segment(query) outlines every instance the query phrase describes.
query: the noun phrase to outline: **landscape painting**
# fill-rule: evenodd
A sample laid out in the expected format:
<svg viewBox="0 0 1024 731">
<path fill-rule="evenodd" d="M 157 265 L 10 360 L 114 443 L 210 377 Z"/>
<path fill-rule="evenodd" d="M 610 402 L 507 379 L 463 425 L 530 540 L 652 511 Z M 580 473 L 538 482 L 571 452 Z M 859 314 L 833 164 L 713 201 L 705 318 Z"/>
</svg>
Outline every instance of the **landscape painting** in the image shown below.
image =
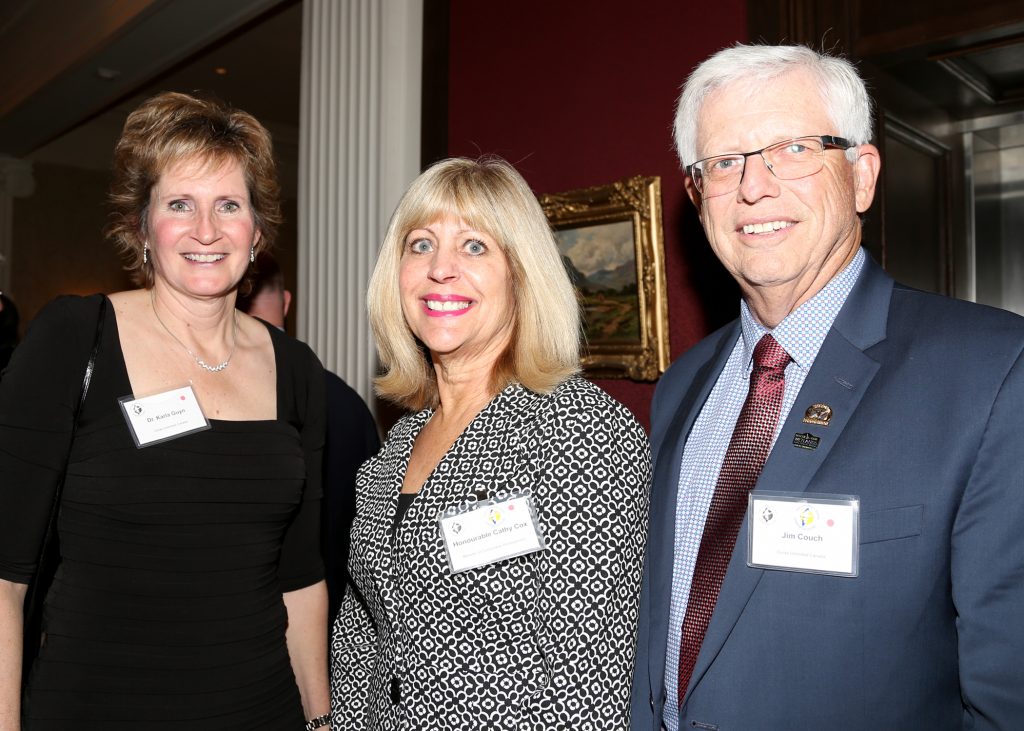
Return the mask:
<svg viewBox="0 0 1024 731">
<path fill-rule="evenodd" d="M 564 265 L 579 293 L 584 317 L 582 364 L 587 375 L 593 378 L 627 378 L 639 381 L 655 381 L 667 367 L 669 356 L 667 302 L 662 232 L 660 179 L 655 176 L 634 176 L 608 184 L 538 196 L 539 201 L 551 225 Z"/>
<path fill-rule="evenodd" d="M 626 343 L 640 341 L 640 315 L 634 233 L 632 219 L 556 230 L 555 237 L 564 263 L 574 284 L 580 293 L 584 316 L 587 343 Z"/>
</svg>

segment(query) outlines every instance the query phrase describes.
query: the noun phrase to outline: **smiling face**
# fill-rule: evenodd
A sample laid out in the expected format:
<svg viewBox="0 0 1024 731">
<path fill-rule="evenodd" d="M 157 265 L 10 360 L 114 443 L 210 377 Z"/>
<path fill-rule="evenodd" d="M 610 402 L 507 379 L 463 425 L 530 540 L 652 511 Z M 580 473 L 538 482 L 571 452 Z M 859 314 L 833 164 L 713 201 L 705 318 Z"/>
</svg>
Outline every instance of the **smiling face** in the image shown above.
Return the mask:
<svg viewBox="0 0 1024 731">
<path fill-rule="evenodd" d="M 855 256 L 862 234 L 858 217 L 871 203 L 878 170 L 878 152 L 871 144 L 854 148 L 858 159 L 852 164 L 840 150 L 825 150 L 823 168 L 815 174 L 795 180 L 778 180 L 766 167 L 760 155 L 749 156 L 738 190 L 702 200 L 688 180 L 688 190 L 700 212 L 705 232 L 718 258 L 737 281 L 757 317 L 770 327 L 817 292 Z M 806 135 L 841 135 L 826 111 L 816 81 L 804 71 L 793 71 L 767 83 L 750 84 L 739 82 L 715 90 L 702 105 L 697 140 L 699 157 L 756 150 L 779 141 Z"/>
<path fill-rule="evenodd" d="M 405 238 L 399 273 L 399 286 L 405 318 L 413 334 L 426 345 L 435 360 L 444 363 L 471 362 L 488 373 L 508 345 L 514 325 L 514 309 L 510 270 L 507 257 L 491 235 L 473 228 L 460 219 L 445 217 L 410 232 Z"/>
<path fill-rule="evenodd" d="M 204 161 L 194 160 L 181 161 L 163 173 L 151 191 L 147 222 L 148 241 L 156 286 L 166 286 L 188 296 L 203 298 L 225 296 L 237 287 L 249 264 L 250 248 L 258 239 L 245 178 L 240 165 L 232 159 L 219 166 L 211 166 Z"/>
</svg>

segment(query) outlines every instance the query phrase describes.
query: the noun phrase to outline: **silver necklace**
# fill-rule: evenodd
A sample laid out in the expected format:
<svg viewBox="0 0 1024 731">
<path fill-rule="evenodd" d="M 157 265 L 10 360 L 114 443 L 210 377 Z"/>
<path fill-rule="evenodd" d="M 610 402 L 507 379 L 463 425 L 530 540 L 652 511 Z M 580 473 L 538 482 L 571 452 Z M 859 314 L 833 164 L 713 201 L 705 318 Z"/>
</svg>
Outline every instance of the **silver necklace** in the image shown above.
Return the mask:
<svg viewBox="0 0 1024 731">
<path fill-rule="evenodd" d="M 232 334 L 234 342 L 231 350 L 226 360 L 217 365 L 211 365 L 207 363 L 189 348 L 168 328 L 159 315 L 155 307 L 155 293 L 150 289 L 151 297 L 151 304 L 154 314 L 161 325 L 164 329 L 193 359 L 198 366 L 207 371 L 213 373 L 217 373 L 222 371 L 227 368 L 235 352 L 237 345 L 237 313 L 233 312 Z"/>
</svg>

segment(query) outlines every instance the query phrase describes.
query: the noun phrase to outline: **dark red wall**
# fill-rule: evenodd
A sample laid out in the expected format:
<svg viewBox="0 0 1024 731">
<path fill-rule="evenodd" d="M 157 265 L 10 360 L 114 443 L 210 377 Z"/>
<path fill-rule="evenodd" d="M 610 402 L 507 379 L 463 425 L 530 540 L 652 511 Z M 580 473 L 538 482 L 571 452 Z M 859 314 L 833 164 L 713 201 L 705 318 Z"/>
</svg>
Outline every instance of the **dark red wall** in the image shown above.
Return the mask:
<svg viewBox="0 0 1024 731">
<path fill-rule="evenodd" d="M 710 252 L 683 186 L 683 177 L 672 147 L 671 126 L 677 91 L 692 67 L 716 50 L 746 38 L 746 0 L 721 0 L 709 3 L 678 0 L 647 0 L 613 5 L 587 0 L 518 0 L 514 2 L 450 1 L 448 154 L 474 157 L 487 153 L 498 154 L 516 165 L 537 194 L 607 183 L 631 175 L 659 175 L 662 182 L 671 351 L 673 359 L 737 312 L 738 292 Z M 603 379 L 599 384 L 631 409 L 646 427 L 649 423 L 649 407 L 655 384 Z"/>
</svg>

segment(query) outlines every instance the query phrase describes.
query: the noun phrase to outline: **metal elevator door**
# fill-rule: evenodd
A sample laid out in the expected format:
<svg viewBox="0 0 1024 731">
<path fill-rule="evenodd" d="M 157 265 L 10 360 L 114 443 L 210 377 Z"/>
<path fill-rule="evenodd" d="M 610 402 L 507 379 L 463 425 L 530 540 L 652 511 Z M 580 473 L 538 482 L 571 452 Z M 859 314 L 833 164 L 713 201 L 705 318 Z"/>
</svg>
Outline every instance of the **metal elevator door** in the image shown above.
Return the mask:
<svg viewBox="0 0 1024 731">
<path fill-rule="evenodd" d="M 976 301 L 1009 310 L 1024 315 L 1024 200 L 1024 115 L 1003 115 L 993 118 L 973 120 L 964 126 L 965 165 L 967 180 L 968 207 L 973 206 L 973 231 L 969 231 L 968 251 L 973 251 Z"/>
</svg>

